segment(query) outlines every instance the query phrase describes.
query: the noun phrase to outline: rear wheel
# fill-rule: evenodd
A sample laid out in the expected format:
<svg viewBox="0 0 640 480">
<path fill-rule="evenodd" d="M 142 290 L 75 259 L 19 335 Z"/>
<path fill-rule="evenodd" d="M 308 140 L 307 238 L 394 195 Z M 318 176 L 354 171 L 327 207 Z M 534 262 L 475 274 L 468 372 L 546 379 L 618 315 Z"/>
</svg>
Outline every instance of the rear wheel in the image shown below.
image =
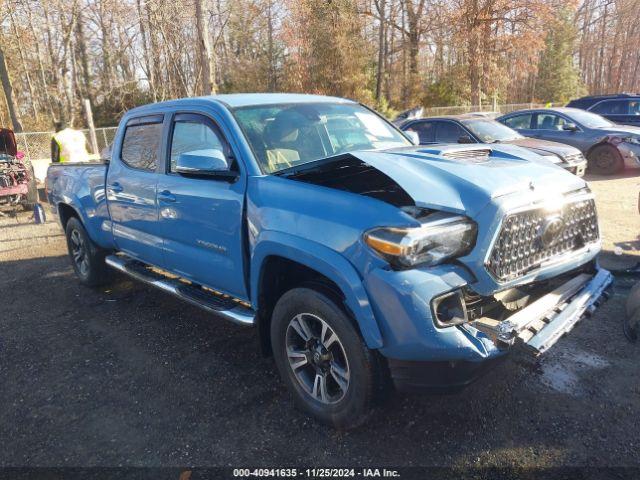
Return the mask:
<svg viewBox="0 0 640 480">
<path fill-rule="evenodd" d="M 107 251 L 97 246 L 88 236 L 85 229 L 80 221 L 76 218 L 72 216 L 67 223 L 66 228 L 66 235 L 68 250 L 72 265 L 76 274 L 82 283 L 88 286 L 98 286 L 107 283 L 110 279 L 110 273 L 105 262 Z"/>
<path fill-rule="evenodd" d="M 353 428 L 363 423 L 370 413 L 374 396 L 379 386 L 378 364 L 372 351 L 368 349 L 349 318 L 342 309 L 327 296 L 308 288 L 297 288 L 289 291 L 280 298 L 274 310 L 271 325 L 271 340 L 276 364 L 282 378 L 293 396 L 297 406 L 322 422 L 338 428 Z"/>
<path fill-rule="evenodd" d="M 609 145 L 601 145 L 594 148 L 588 155 L 588 167 L 591 172 L 598 174 L 611 175 L 622 171 L 624 164 L 623 160 L 617 149 Z"/>
</svg>

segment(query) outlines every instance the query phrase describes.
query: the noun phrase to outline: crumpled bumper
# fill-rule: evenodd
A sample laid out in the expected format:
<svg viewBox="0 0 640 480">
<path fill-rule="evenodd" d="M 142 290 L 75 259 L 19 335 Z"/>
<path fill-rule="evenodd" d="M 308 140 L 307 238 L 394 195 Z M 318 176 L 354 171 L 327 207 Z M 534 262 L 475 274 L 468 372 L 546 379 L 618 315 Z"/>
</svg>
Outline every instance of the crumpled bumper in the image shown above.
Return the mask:
<svg viewBox="0 0 640 480">
<path fill-rule="evenodd" d="M 423 284 L 408 281 L 402 284 L 414 287 L 395 299 L 389 295 L 383 304 L 395 313 L 393 328 L 385 327 L 386 340 L 396 340 L 379 351 L 387 360 L 393 381 L 398 389 L 414 391 L 430 391 L 457 390 L 467 385 L 489 370 L 509 352 L 517 349 L 537 356 L 549 349 L 566 333 L 570 331 L 586 314 L 591 314 L 601 302 L 608 297 L 608 291 L 613 279 L 611 273 L 594 265 L 594 269 L 588 273 L 579 273 L 502 321 L 483 317 L 457 327 L 435 328 L 426 307 L 422 312 L 422 319 L 415 317 L 417 301 L 410 309 L 397 300 L 414 301 L 430 297 L 423 292 L 421 286 L 429 286 L 425 290 L 432 291 L 434 287 L 430 281 L 447 281 L 450 289 L 464 284 L 464 280 L 449 273 L 438 277 L 433 277 Z M 404 273 L 401 278 L 407 280 L 409 273 Z M 404 315 L 408 311 L 413 311 L 415 315 Z M 378 292 L 382 292 L 380 285 L 376 285 Z"/>
<path fill-rule="evenodd" d="M 524 308 L 518 311 L 505 320 L 499 322 L 489 319 L 480 319 L 470 324 L 492 337 L 498 347 L 506 348 L 521 342 L 526 350 L 535 355 L 539 355 L 543 353 L 556 343 L 563 335 L 571 330 L 583 317 L 585 313 L 591 314 L 602 300 L 608 297 L 607 289 L 611 284 L 613 280 L 611 273 L 599 267 L 594 275 L 586 274 L 581 274 L 571 279 Z"/>
</svg>

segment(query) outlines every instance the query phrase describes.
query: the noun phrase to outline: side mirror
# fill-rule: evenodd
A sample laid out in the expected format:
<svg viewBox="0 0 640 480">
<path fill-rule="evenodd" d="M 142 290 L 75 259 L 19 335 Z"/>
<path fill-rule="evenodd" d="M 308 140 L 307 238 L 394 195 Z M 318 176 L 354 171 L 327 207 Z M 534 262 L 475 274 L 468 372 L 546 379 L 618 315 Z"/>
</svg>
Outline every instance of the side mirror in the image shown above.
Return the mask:
<svg viewBox="0 0 640 480">
<path fill-rule="evenodd" d="M 419 134 L 416 132 L 411 130 L 407 130 L 403 133 L 409 138 L 413 145 L 420 145 L 420 141 Z"/>
<path fill-rule="evenodd" d="M 177 162 L 175 172 L 185 175 L 198 175 L 221 176 L 231 176 L 233 172 L 230 172 L 226 157 L 222 151 L 218 149 L 205 149 L 186 152 L 179 155 Z M 233 174 L 234 177 L 238 175 Z"/>
<path fill-rule="evenodd" d="M 469 135 L 463 135 L 458 138 L 458 143 L 463 144 L 467 144 L 476 143 Z"/>
<path fill-rule="evenodd" d="M 567 123 L 563 125 L 562 128 L 565 131 L 569 131 L 574 132 L 578 130 L 578 128 L 576 124 L 574 123 Z"/>
</svg>

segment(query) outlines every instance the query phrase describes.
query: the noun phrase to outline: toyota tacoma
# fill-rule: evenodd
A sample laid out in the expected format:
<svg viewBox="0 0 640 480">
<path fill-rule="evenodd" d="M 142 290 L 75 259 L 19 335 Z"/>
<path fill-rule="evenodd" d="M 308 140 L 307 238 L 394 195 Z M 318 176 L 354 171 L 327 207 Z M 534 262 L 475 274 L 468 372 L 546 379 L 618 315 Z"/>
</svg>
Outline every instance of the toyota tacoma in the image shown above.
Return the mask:
<svg viewBox="0 0 640 480">
<path fill-rule="evenodd" d="M 236 94 L 170 101 L 134 108 L 120 121 L 109 162 L 50 166 L 47 178 L 47 197 L 66 234 L 71 263 L 81 282 L 92 287 L 107 281 L 112 268 L 211 312 L 213 316 L 256 328 L 264 353 L 273 355 L 278 371 L 297 404 L 316 418 L 342 429 L 361 424 L 386 387 L 414 390 L 460 389 L 514 349 L 542 354 L 604 298 L 612 276 L 595 262 L 601 242 L 593 195 L 584 181 L 528 151 L 511 145 L 414 145 L 410 138 L 374 112 L 356 102 L 332 97 L 286 94 Z"/>
</svg>

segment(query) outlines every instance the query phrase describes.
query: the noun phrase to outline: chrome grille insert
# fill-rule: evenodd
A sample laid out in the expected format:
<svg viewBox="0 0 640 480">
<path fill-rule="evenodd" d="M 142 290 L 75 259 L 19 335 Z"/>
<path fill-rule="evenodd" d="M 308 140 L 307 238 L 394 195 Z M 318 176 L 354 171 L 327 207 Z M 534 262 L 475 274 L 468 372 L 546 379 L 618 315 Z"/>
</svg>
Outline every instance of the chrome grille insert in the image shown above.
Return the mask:
<svg viewBox="0 0 640 480">
<path fill-rule="evenodd" d="M 506 215 L 487 261 L 487 270 L 500 282 L 512 280 L 555 260 L 599 241 L 599 233 L 594 199 L 591 194 L 582 194 L 565 197 L 565 204 L 551 209 L 542 206 Z"/>
</svg>

